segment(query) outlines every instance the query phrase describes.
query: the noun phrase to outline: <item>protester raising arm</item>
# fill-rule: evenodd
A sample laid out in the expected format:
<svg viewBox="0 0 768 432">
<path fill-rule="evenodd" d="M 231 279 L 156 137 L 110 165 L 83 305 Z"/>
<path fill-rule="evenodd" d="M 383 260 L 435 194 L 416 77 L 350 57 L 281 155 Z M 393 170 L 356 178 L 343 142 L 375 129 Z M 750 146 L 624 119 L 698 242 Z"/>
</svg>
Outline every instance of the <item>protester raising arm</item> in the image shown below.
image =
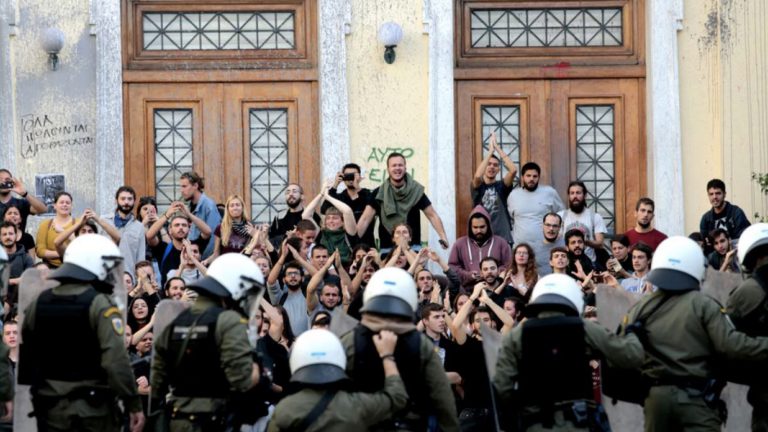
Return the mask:
<svg viewBox="0 0 768 432">
<path fill-rule="evenodd" d="M 505 334 L 514 327 L 515 323 L 514 319 L 501 307 L 490 298 L 487 294 L 486 290 L 483 289 L 480 294 L 479 300 L 482 304 L 486 305 L 503 324 L 501 331 L 502 334 Z"/>
<path fill-rule="evenodd" d="M 313 312 L 317 306 L 318 302 L 318 297 L 316 292 L 318 288 L 322 283 L 328 270 L 333 263 L 336 257 L 339 253 L 337 249 L 320 269 L 313 275 L 308 284 L 306 294 L 307 313 L 309 314 Z"/>
</svg>

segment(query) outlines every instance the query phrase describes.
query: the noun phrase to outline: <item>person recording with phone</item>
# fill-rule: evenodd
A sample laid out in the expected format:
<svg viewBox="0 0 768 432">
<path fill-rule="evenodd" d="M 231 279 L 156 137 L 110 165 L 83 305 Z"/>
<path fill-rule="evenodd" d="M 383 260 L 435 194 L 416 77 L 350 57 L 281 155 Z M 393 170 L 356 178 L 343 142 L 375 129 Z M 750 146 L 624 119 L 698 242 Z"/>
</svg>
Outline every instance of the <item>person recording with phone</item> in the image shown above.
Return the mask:
<svg viewBox="0 0 768 432">
<path fill-rule="evenodd" d="M 17 207 L 21 214 L 21 231 L 25 231 L 27 219 L 30 214 L 42 214 L 47 211 L 47 207 L 45 203 L 29 192 L 20 178 L 14 178 L 12 174 L 9 170 L 2 168 L 0 171 L 0 219 L 2 219 L 8 207 L 13 206 Z"/>
<path fill-rule="evenodd" d="M 339 200 L 351 208 L 356 222 L 359 221 L 367 205 L 371 198 L 371 190 L 361 187 L 362 174 L 360 166 L 354 163 L 347 163 L 336 176 L 333 184 L 329 189 L 329 194 L 331 197 Z M 368 245 L 374 245 L 374 228 L 371 224 L 360 237 L 360 241 Z M 343 183 L 345 187 L 341 192 L 338 192 L 338 186 Z M 322 208 L 323 214 L 329 204 L 325 204 Z"/>
</svg>

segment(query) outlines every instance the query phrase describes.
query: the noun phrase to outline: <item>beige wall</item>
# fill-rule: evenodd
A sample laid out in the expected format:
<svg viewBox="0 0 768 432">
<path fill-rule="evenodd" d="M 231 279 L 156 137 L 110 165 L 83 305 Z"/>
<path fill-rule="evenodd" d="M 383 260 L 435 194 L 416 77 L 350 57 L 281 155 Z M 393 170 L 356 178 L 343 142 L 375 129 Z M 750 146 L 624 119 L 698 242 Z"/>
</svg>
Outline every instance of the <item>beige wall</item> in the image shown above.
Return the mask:
<svg viewBox="0 0 768 432">
<path fill-rule="evenodd" d="M 680 92 L 686 232 L 697 230 L 701 214 L 709 208 L 705 187 L 707 180 L 717 177 L 726 181 L 729 201 L 743 208 L 751 221 L 755 212 L 768 213 L 768 201 L 751 179 L 751 172 L 768 172 L 768 29 L 763 25 L 768 19 L 768 9 L 762 0 L 685 0 L 683 28 L 678 35 L 680 70 Z"/>
<path fill-rule="evenodd" d="M 384 179 L 386 158 L 389 153 L 399 151 L 407 157 L 408 170 L 426 187 L 429 179 L 428 172 L 428 36 L 422 33 L 422 2 L 410 0 L 390 0 L 384 1 L 352 0 L 352 31 L 347 37 L 347 65 L 349 97 L 350 159 L 364 167 L 366 180 L 361 184 L 365 187 L 374 188 Z M 403 40 L 396 49 L 396 60 L 393 65 L 386 64 L 383 58 L 384 48 L 377 40 L 378 27 L 387 20 L 399 23 L 403 29 Z"/>
</svg>

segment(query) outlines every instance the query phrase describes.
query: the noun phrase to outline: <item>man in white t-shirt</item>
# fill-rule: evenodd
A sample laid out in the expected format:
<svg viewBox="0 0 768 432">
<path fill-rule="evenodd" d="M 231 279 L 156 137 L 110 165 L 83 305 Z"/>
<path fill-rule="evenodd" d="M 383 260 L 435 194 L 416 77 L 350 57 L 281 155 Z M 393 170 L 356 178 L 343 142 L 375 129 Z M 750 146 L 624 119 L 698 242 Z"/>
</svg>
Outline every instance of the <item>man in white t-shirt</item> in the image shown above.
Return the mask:
<svg viewBox="0 0 768 432">
<path fill-rule="evenodd" d="M 537 244 L 543 240 L 542 223 L 543 217 L 550 212 L 557 212 L 565 208 L 555 189 L 547 185 L 539 185 L 541 169 L 535 162 L 528 162 L 521 168 L 521 187 L 514 189 L 510 194 L 507 201 L 508 212 L 513 221 L 513 239 L 515 244 L 526 243 L 530 245 Z"/>
<path fill-rule="evenodd" d="M 586 206 L 587 188 L 583 182 L 577 180 L 569 183 L 568 190 L 568 197 L 569 205 L 568 209 L 563 210 L 558 213 L 562 218 L 561 235 L 572 229 L 578 229 L 584 233 L 586 247 L 584 251 L 585 255 L 595 264 L 596 260 L 595 248 L 604 248 L 604 236 L 607 230 L 602 216 Z"/>
</svg>

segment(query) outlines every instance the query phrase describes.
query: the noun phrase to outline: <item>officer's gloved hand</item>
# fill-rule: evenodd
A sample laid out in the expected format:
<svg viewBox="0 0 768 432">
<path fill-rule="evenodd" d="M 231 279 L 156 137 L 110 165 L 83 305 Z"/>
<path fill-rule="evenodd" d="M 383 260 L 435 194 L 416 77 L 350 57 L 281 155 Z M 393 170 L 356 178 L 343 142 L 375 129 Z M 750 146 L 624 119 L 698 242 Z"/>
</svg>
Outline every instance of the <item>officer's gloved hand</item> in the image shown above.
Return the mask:
<svg viewBox="0 0 768 432">
<path fill-rule="evenodd" d="M 642 323 L 637 321 L 626 326 L 624 330 L 625 334 L 634 334 L 640 338 L 644 337 L 647 332 Z"/>
</svg>

